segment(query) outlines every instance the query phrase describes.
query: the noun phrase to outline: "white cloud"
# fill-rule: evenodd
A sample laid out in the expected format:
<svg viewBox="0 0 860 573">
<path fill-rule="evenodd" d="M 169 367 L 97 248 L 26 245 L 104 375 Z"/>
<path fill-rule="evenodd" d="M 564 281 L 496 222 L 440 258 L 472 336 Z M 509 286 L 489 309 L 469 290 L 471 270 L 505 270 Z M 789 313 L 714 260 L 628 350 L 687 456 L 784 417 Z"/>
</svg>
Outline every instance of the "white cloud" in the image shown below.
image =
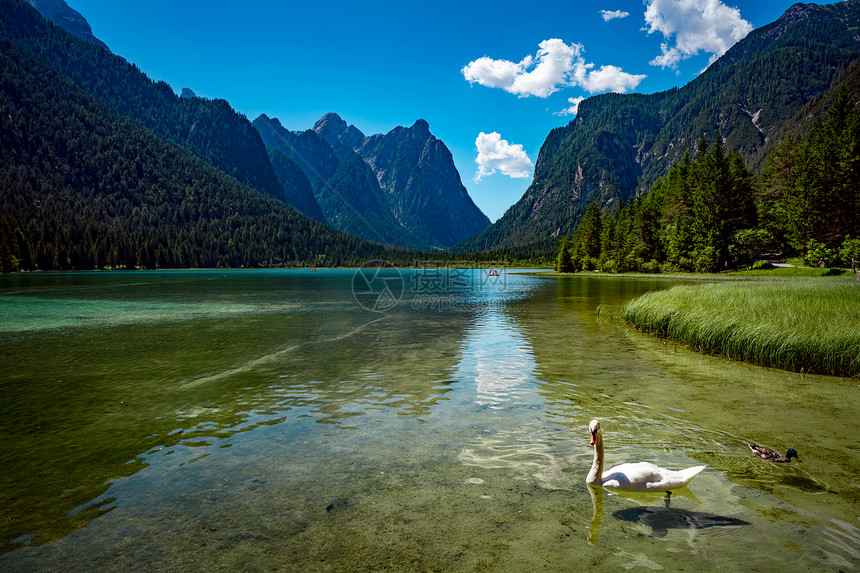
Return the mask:
<svg viewBox="0 0 860 573">
<path fill-rule="evenodd" d="M 592 93 L 611 90 L 622 93 L 637 86 L 647 76 L 624 73 L 618 66 L 603 66 L 597 70 L 592 70 L 594 64 L 585 62 L 582 56 L 584 46 L 573 43 L 568 45 L 559 39 L 549 39 L 540 43 L 536 56 L 529 55 L 517 63 L 506 60 L 495 60 L 485 56 L 469 63 L 461 71 L 467 81 L 489 87 L 500 88 L 521 97 L 534 96 L 544 98 L 566 86 L 579 86 Z"/>
<path fill-rule="evenodd" d="M 533 170 L 533 164 L 525 152 L 521 144 L 510 144 L 507 140 L 501 139 L 500 133 L 494 132 L 488 134 L 481 131 L 476 139 L 475 144 L 479 153 L 474 161 L 479 165 L 474 180 L 477 184 L 482 177 L 491 175 L 498 171 L 511 178 L 529 178 Z"/>
<path fill-rule="evenodd" d="M 618 10 L 613 11 L 607 10 L 600 10 L 600 13 L 604 21 L 609 21 L 613 19 L 617 19 L 624 18 L 629 16 L 629 12 Z"/>
<path fill-rule="evenodd" d="M 578 97 L 574 98 L 568 98 L 568 102 L 573 105 L 569 106 L 571 107 L 566 108 L 559 112 L 556 112 L 555 115 L 559 115 L 564 116 L 568 115 L 575 116 L 578 114 L 578 108 L 580 103 L 586 99 L 585 97 Z"/>
<path fill-rule="evenodd" d="M 561 39 L 551 39 L 541 42 L 536 57 L 528 56 L 517 63 L 506 60 L 495 60 L 485 56 L 468 64 L 461 71 L 467 81 L 490 87 L 501 88 L 520 97 L 534 96 L 545 98 L 559 89 L 559 85 L 565 84 L 567 76 L 571 69 L 574 59 L 579 56 L 582 46 L 576 44 L 566 45 Z"/>
<path fill-rule="evenodd" d="M 585 64 L 577 67 L 574 75 L 576 84 L 580 86 L 591 93 L 610 91 L 618 93 L 623 93 L 629 90 L 636 88 L 641 81 L 648 76 L 642 75 L 635 75 L 624 72 L 619 67 L 610 65 L 606 66 L 601 66 L 598 70 L 586 71 L 594 66 L 592 64 Z"/>
<path fill-rule="evenodd" d="M 737 42 L 745 37 L 753 28 L 751 24 L 742 18 L 739 9 L 725 5 L 721 0 L 646 0 L 646 8 L 645 17 L 648 33 L 660 32 L 668 42 L 661 43 L 661 54 L 650 61 L 651 65 L 674 68 L 681 61 L 703 51 L 710 54 L 713 62 Z M 671 44 L 673 36 L 675 44 Z"/>
</svg>

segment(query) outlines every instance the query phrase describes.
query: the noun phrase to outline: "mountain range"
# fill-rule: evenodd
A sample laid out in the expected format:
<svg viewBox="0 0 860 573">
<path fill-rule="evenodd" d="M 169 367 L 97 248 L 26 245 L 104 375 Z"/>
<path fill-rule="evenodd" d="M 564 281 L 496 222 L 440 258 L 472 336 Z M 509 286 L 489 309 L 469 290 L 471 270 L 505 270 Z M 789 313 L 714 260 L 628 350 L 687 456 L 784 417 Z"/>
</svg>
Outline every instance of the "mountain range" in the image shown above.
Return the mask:
<svg viewBox="0 0 860 573">
<path fill-rule="evenodd" d="M 751 32 L 685 87 L 652 94 L 603 94 L 581 101 L 577 117 L 565 126 L 552 130 L 543 144 L 536 163 L 533 182 L 522 197 L 495 224 L 454 248 L 461 252 L 516 249 L 549 251 L 557 248 L 557 237 L 571 234 L 587 208 L 594 201 L 602 210 L 612 210 L 621 202 L 643 193 L 687 153 L 695 154 L 697 143 L 703 136 L 710 142 L 719 133 L 728 149 L 738 149 L 749 165 L 758 170 L 767 152 L 780 141 L 795 114 L 816 95 L 825 91 L 860 53 L 860 0 L 851 0 L 830 5 L 794 4 L 775 22 Z"/>
<path fill-rule="evenodd" d="M 426 121 L 418 119 L 410 128 L 396 127 L 388 133 L 366 136 L 335 113 L 327 113 L 309 130 L 302 132 L 288 131 L 279 121 L 262 114 L 254 122 L 273 158 L 273 163 L 281 166 L 279 174 L 285 187 L 296 189 L 288 200 L 306 214 L 351 234 L 372 240 L 414 247 L 447 248 L 488 227 L 490 222 L 474 203 L 462 183 L 450 152 L 443 142 L 433 136 Z M 310 183 L 311 195 L 307 193 L 308 186 L 295 169 L 288 167 L 290 159 Z"/>
<path fill-rule="evenodd" d="M 303 170 L 291 157 L 275 148 L 267 148 L 256 128 L 224 100 L 200 98 L 186 88 L 178 97 L 166 83 L 152 81 L 133 64 L 111 53 L 106 45 L 95 37 L 85 19 L 61 0 L 0 0 L 0 37 L 11 45 L 8 57 L 25 59 L 19 66 L 44 79 L 50 75 L 43 65 L 59 74 L 52 82 L 64 87 L 53 91 L 49 84 L 36 89 L 27 78 L 19 78 L 21 89 L 35 90 L 33 97 L 56 99 L 49 108 L 35 110 L 9 92 L 7 116 L 38 117 L 40 122 L 62 125 L 78 118 L 45 118 L 50 109 L 66 110 L 87 101 L 85 115 L 116 125 L 117 134 L 125 132 L 128 120 L 185 156 L 199 161 L 243 186 L 282 202 L 286 209 L 275 209 L 291 233 L 279 233 L 278 242 L 297 233 L 313 237 L 301 245 L 272 245 L 273 240 L 261 239 L 270 253 L 259 258 L 213 253 L 191 257 L 160 257 L 158 265 L 172 265 L 190 258 L 194 265 L 204 264 L 287 264 L 308 260 L 321 265 L 328 253 L 341 253 L 338 264 L 344 264 L 344 252 L 381 252 L 376 246 L 358 247 L 351 237 L 322 231 L 319 222 L 386 245 L 419 248 L 445 248 L 490 224 L 474 205 L 462 185 L 446 147 L 430 133 L 424 121 L 415 124 L 424 126 L 411 141 L 422 153 L 401 153 L 384 169 L 374 170 L 356 151 L 331 140 L 331 144 L 311 130 L 301 140 L 310 146 L 305 167 L 333 167 L 321 180 L 313 170 Z M 61 236 L 31 229 L 41 218 L 9 206 L 23 198 L 9 196 L 14 184 L 5 190 L 3 215 L 17 214 L 16 223 L 4 231 L 17 237 L 3 245 L 9 261 L 13 250 L 17 261 L 29 261 L 38 268 L 79 268 L 102 263 L 121 241 L 126 249 L 144 248 L 142 237 L 99 238 L 96 257 L 76 250 L 75 257 L 56 256 Z M 386 172 L 413 174 L 406 188 L 387 187 L 384 194 L 377 177 Z M 95 160 L 75 149 L 76 158 L 55 156 L 50 161 L 67 164 L 68 180 L 76 180 L 78 164 Z M 13 163 L 17 154 L 7 154 L 0 169 L 9 172 L 27 168 L 35 179 L 51 178 L 43 170 Z M 131 136 L 117 146 L 138 157 L 136 173 L 146 174 L 151 150 L 129 151 L 128 142 L 139 140 Z M 135 197 L 135 183 L 125 179 L 111 184 L 135 204 L 146 204 L 149 198 Z M 197 201 L 226 200 L 221 189 L 196 195 Z M 88 189 L 72 194 L 75 202 L 101 201 Z M 156 258 L 139 254 L 123 259 L 151 266 Z M 31 136 L 53 141 L 58 134 L 41 134 L 32 129 Z M 334 244 L 323 247 L 313 236 L 326 236 Z M 447 227 L 437 214 L 454 212 Z M 264 196 L 256 208 L 273 211 Z M 50 190 L 68 198 L 68 188 Z M 175 228 L 169 235 L 181 236 L 185 231 Z M 62 227 L 72 225 L 71 221 L 53 221 Z M 397 165 L 401 157 L 414 163 Z M 21 154 L 17 161 L 35 161 Z M 291 206 L 310 218 L 291 212 Z M 60 150 L 73 151 L 58 143 Z M 313 244 L 318 252 L 307 250 Z M 216 210 L 206 209 L 210 217 Z M 80 219 L 75 225 L 86 226 Z"/>
<path fill-rule="evenodd" d="M 93 43 L 79 38 L 50 23 L 24 0 L 0 0 L 0 267 L 1 271 L 111 268 L 236 267 L 323 265 L 354 265 L 381 258 L 398 261 L 402 253 L 343 233 L 305 216 L 288 204 L 258 132 L 224 101 L 177 97 L 167 84 L 152 82 L 133 65 Z"/>
<path fill-rule="evenodd" d="M 471 200 L 454 165 L 450 151 L 420 118 L 412 125 L 369 137 L 334 113 L 326 114 L 309 130 L 293 132 L 265 114 L 251 122 L 222 99 L 202 99 L 186 88 L 178 97 L 166 83 L 152 81 L 133 64 L 111 53 L 93 34 L 85 19 L 60 0 L 0 0 L 0 39 L 4 47 L 0 141 L 2 145 L 0 204 L 0 258 L 4 269 L 183 266 L 247 266 L 356 263 L 361 256 L 398 256 L 381 245 L 466 252 L 497 251 L 528 253 L 553 251 L 558 237 L 571 234 L 590 203 L 607 211 L 647 190 L 702 139 L 721 138 L 727 148 L 739 150 L 747 164 L 757 171 L 770 151 L 787 133 L 805 128 L 797 113 L 813 100 L 827 107 L 820 97 L 860 54 L 860 0 L 849 0 L 831 5 L 795 4 L 776 22 L 751 32 L 687 86 L 653 94 L 601 94 L 581 102 L 576 119 L 550 132 L 536 162 L 534 180 L 521 199 L 493 226 Z"/>
</svg>

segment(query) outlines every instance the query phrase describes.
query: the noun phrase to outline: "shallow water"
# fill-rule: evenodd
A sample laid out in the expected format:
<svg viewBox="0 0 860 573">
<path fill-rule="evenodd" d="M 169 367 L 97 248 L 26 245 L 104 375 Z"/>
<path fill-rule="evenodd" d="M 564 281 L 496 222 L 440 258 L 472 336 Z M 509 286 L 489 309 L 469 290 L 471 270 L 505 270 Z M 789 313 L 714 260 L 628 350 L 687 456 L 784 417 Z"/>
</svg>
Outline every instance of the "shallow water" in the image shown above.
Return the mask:
<svg viewBox="0 0 860 573">
<path fill-rule="evenodd" d="M 860 569 L 860 455 L 857 438 L 860 391 L 857 380 L 791 373 L 708 357 L 634 331 L 615 319 L 622 303 L 647 290 L 670 287 L 672 281 L 573 277 L 558 279 L 506 273 L 492 279 L 480 271 L 370 272 L 364 271 L 195 271 L 0 276 L 0 569 L 6 571 L 91 570 L 494 571 L 615 569 L 718 570 L 850 571 Z M 659 494 L 614 495 L 584 486 L 591 459 L 586 424 L 601 418 L 609 463 L 649 460 L 670 468 L 709 465 L 688 487 L 674 494 L 668 510 Z M 804 463 L 777 466 L 749 456 L 751 440 L 776 449 L 797 448 Z"/>
</svg>

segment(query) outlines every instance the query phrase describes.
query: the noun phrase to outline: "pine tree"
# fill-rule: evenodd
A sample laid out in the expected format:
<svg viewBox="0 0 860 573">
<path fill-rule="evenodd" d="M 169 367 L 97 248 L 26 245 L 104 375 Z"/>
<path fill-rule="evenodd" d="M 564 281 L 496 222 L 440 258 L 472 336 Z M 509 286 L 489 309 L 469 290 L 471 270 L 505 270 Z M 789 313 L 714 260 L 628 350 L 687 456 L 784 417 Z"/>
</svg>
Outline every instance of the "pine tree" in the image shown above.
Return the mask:
<svg viewBox="0 0 860 573">
<path fill-rule="evenodd" d="M 556 271 L 566 273 L 574 272 L 574 266 L 571 257 L 569 240 L 564 236 L 561 241 L 560 249 L 557 257 L 556 266 Z"/>
</svg>

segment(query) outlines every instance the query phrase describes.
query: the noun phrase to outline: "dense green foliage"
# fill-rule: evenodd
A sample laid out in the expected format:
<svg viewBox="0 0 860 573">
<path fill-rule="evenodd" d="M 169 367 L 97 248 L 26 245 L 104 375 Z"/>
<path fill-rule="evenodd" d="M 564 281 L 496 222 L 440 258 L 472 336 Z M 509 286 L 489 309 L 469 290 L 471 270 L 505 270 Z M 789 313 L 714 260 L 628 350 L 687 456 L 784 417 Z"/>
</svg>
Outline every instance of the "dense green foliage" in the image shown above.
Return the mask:
<svg viewBox="0 0 860 573">
<path fill-rule="evenodd" d="M 603 215 L 595 202 L 590 205 L 573 236 L 570 249 L 574 270 L 637 271 L 653 272 L 662 269 L 709 271 L 738 263 L 740 255 L 736 247 L 736 233 L 749 229 L 755 225 L 756 215 L 752 200 L 751 175 L 737 152 L 728 153 L 717 138 L 711 147 L 702 139 L 697 157 L 692 162 L 687 155 L 662 179 L 658 180 L 649 193 L 621 204 L 614 214 Z"/>
<path fill-rule="evenodd" d="M 650 192 L 620 205 L 616 212 L 604 215 L 592 202 L 573 235 L 569 249 L 574 270 L 641 271 L 678 270 L 704 272 L 749 266 L 762 254 L 774 250 L 804 254 L 811 264 L 848 266 L 860 260 L 857 237 L 860 225 L 860 114 L 844 82 L 833 89 L 836 95 L 826 116 L 819 118 L 804 136 L 789 136 L 772 151 L 760 176 L 756 181 L 736 149 L 728 153 L 718 135 L 711 147 L 701 139 L 696 158 L 691 161 L 687 155 L 651 188 Z"/>
<path fill-rule="evenodd" d="M 848 235 L 857 237 L 860 226 L 860 113 L 851 101 L 847 88 L 842 86 L 828 111 L 826 121 L 817 122 L 807 137 L 788 137 L 769 155 L 762 177 L 762 191 L 759 206 L 763 225 L 780 241 L 786 243 L 799 252 L 806 252 L 821 244 L 824 248 L 837 249 Z"/>
<path fill-rule="evenodd" d="M 152 132 L 116 114 L 36 58 L 22 52 L 8 40 L 0 39 L 0 265 L 3 271 L 42 269 L 131 268 L 359 264 L 373 258 L 396 258 L 398 254 L 311 221 L 280 200 L 263 195 L 155 136 Z"/>
<path fill-rule="evenodd" d="M 723 355 L 729 358 L 805 372 L 813 372 L 844 376 L 860 375 L 860 291 L 851 279 L 789 279 L 790 283 L 773 280 L 743 282 L 725 282 L 678 287 L 649 293 L 630 302 L 623 309 L 623 317 L 642 330 L 686 343 L 696 350 Z"/>
<path fill-rule="evenodd" d="M 619 203 L 646 192 L 658 178 L 665 177 L 672 165 L 678 164 L 686 153 L 695 155 L 697 142 L 703 137 L 712 142 L 718 134 L 728 149 L 737 150 L 754 172 L 758 171 L 768 150 L 786 133 L 783 127 L 810 99 L 825 91 L 860 54 L 860 45 L 855 39 L 860 22 L 860 2 L 844 2 L 822 6 L 801 3 L 791 8 L 779 21 L 751 32 L 693 81 L 683 87 L 654 94 L 602 94 L 581 102 L 577 117 L 566 126 L 553 130 L 543 144 L 536 165 L 533 183 L 519 201 L 494 225 L 456 247 L 463 251 L 518 247 L 557 250 L 553 237 L 572 234 L 590 203 L 596 202 L 603 212 L 612 212 Z"/>
</svg>

